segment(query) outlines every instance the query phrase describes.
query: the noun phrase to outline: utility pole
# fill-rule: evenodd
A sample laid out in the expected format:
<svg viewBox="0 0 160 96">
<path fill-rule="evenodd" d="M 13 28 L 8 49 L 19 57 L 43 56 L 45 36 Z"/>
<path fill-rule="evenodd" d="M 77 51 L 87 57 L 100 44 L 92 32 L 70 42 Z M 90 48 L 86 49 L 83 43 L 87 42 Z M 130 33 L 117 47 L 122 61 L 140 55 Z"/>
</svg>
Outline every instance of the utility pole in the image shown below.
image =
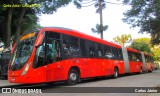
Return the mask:
<svg viewBox="0 0 160 96">
<path fill-rule="evenodd" d="M 102 10 L 102 0 L 99 0 L 99 8 L 100 20 L 100 29 L 101 35 L 101 39 L 103 39 L 103 18 L 102 13 L 103 15 Z"/>
<path fill-rule="evenodd" d="M 104 0 L 74 0 L 76 5 L 77 5 L 78 8 L 84 7 L 88 7 L 94 5 L 95 5 L 96 9 L 98 6 L 98 10 L 97 8 L 96 13 L 99 13 L 100 15 L 99 14 L 100 18 L 100 24 L 98 24 L 96 25 L 96 29 L 92 28 L 91 30 L 94 32 L 100 33 L 100 36 L 102 40 L 103 38 L 103 31 L 106 30 L 107 30 L 108 26 L 106 25 L 107 26 L 103 26 L 103 16 L 102 9 L 105 8 L 106 5 L 104 4 L 106 3 L 119 5 L 121 5 L 117 3 L 107 2 Z"/>
</svg>

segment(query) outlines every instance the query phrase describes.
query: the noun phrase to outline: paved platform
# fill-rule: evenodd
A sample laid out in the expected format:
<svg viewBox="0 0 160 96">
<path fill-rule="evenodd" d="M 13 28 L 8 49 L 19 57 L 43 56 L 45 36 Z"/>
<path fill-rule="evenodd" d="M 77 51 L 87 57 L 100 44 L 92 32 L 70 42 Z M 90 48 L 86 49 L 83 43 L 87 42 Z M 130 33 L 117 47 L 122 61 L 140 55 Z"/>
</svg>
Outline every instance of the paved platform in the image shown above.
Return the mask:
<svg viewBox="0 0 160 96">
<path fill-rule="evenodd" d="M 9 83 L 8 80 L 0 80 L 0 87 L 7 86 L 18 85 L 18 84 L 13 83 Z"/>
</svg>

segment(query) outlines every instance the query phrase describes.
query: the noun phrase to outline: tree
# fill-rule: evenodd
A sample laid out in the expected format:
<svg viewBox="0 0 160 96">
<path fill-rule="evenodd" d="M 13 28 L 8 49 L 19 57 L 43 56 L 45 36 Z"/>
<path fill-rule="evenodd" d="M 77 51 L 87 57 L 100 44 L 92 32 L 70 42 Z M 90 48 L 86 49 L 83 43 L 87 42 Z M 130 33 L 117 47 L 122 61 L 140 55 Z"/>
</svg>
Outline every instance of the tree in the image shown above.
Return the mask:
<svg viewBox="0 0 160 96">
<path fill-rule="evenodd" d="M 130 47 L 137 50 L 147 53 L 152 53 L 151 50 L 152 49 L 148 46 L 150 45 L 144 42 L 133 41 L 129 47 Z"/>
<path fill-rule="evenodd" d="M 155 61 L 160 61 L 160 49 L 156 49 L 158 50 L 153 50 L 153 53 Z"/>
<path fill-rule="evenodd" d="M 145 42 L 146 44 L 150 44 L 150 38 L 145 37 L 141 38 L 137 38 L 132 41 L 141 42 Z"/>
<path fill-rule="evenodd" d="M 13 0 L 7 1 L 1 0 L 0 3 L 0 8 L 1 6 L 0 11 L 1 9 L 0 14 L 0 29 L 1 33 L 0 31 L 0 37 L 2 37 L 2 41 L 5 41 L 5 44 L 8 44 L 9 47 L 9 43 L 10 41 L 6 39 L 10 38 L 11 34 L 11 27 L 12 15 L 13 11 L 12 13 L 12 8 L 8 8 L 8 9 L 5 7 L 2 6 L 5 4 L 10 4 L 10 6 L 13 2 Z"/>
<path fill-rule="evenodd" d="M 92 28 L 91 29 L 95 34 L 97 31 L 98 35 L 100 32 L 101 38 L 102 39 L 103 39 L 103 35 L 104 27 L 107 31 L 108 27 L 107 25 L 103 26 L 103 18 L 102 14 L 103 16 L 102 9 L 105 9 L 106 7 L 106 3 L 109 3 L 104 0 L 90 0 L 86 2 L 85 0 L 77 0 L 75 4 L 76 4 L 78 8 L 92 6 L 90 5 L 95 5 L 96 11 L 96 13 L 100 14 L 100 24 L 98 24 L 96 25 L 96 29 Z"/>
<path fill-rule="evenodd" d="M 124 47 L 125 43 L 128 43 L 132 41 L 132 39 L 131 34 L 122 34 L 121 36 L 117 36 L 113 38 L 114 42 L 115 42 L 119 44 Z"/>
<path fill-rule="evenodd" d="M 13 31 L 14 30 L 14 32 L 16 32 L 16 37 L 18 37 L 20 35 L 21 29 L 23 24 L 22 24 L 24 20 L 24 17 L 27 15 L 26 13 L 28 10 L 32 10 L 31 13 L 34 13 L 34 15 L 43 13 L 43 14 L 50 14 L 54 12 L 57 11 L 58 8 L 65 6 L 70 3 L 69 2 L 72 2 L 73 0 L 2 0 L 0 1 L 0 6 L 4 7 L 2 9 L 0 9 L 0 18 L 1 20 L 0 20 L 0 25 L 1 25 L 1 27 L 3 27 L 2 32 L 7 34 L 5 36 L 2 36 L 4 40 L 4 38 L 8 38 L 5 40 L 4 41 L 7 41 L 5 42 L 6 43 L 6 47 L 9 47 L 10 45 L 9 43 L 10 43 L 10 38 L 11 38 L 11 35 Z M 16 26 L 15 26 L 16 28 L 15 28 L 16 30 L 12 29 L 13 23 L 12 21 L 14 21 L 14 20 L 16 21 Z M 17 14 L 16 18 L 13 17 L 13 15 L 14 13 L 19 13 Z M 8 21 L 6 23 L 2 22 L 3 21 L 2 19 L 6 19 L 4 21 Z M 19 7 L 13 7 L 13 5 L 18 5 Z M 8 7 L 5 7 L 5 5 L 10 5 Z M 32 7 L 27 7 L 28 5 Z M 35 6 L 38 5 L 39 7 Z M 2 17 L 1 15 L 3 15 Z M 2 34 L 2 35 L 4 35 L 4 34 Z M 73 1 L 76 1 L 76 0 Z M 2 10 L 2 9 L 4 9 Z M 3 18 L 3 17 L 5 17 Z M 6 18 L 6 17 L 8 17 Z M 20 6 L 19 5 L 20 5 Z M 18 11 L 17 10 L 18 10 Z M 36 16 L 35 16 L 36 17 Z M 18 18 L 17 17 L 18 17 Z M 36 22 L 37 23 L 37 22 Z M 0 35 L 1 35 L 1 34 Z"/>
<path fill-rule="evenodd" d="M 153 55 L 155 61 L 159 61 L 160 59 L 160 48 L 159 50 L 160 46 L 154 45 L 153 47 L 151 43 L 150 45 L 150 38 L 143 37 L 145 38 L 140 38 L 134 39 L 130 46 L 129 47 L 133 48 L 140 51 L 148 53 Z"/>
<path fill-rule="evenodd" d="M 155 61 L 160 61 L 160 44 L 159 46 L 157 45 L 153 46 L 152 46 L 151 50 L 152 48 L 152 50 Z"/>
<path fill-rule="evenodd" d="M 130 47 L 137 50 L 148 53 L 152 54 L 150 53 L 152 53 L 150 41 L 150 38 L 142 37 L 144 38 L 137 38 L 132 41 L 130 46 L 128 47 Z"/>
<path fill-rule="evenodd" d="M 103 31 L 107 30 L 108 28 L 107 24 L 106 26 L 103 26 L 103 16 L 101 15 L 103 15 L 102 11 L 103 13 L 102 9 L 106 8 L 106 4 L 104 0 L 99 0 L 95 5 L 95 6 L 97 9 L 96 8 L 96 13 L 99 13 L 100 15 L 100 21 L 99 30 L 97 31 L 99 31 L 101 35 L 101 39 L 103 39 Z"/>
<path fill-rule="evenodd" d="M 38 17 L 34 11 L 33 9 L 30 9 L 26 10 L 26 11 L 21 22 L 21 26 L 20 24 L 19 29 L 17 29 L 17 25 L 19 21 L 18 19 L 15 19 L 15 15 L 16 17 L 19 12 L 15 12 L 15 10 L 13 14 L 12 27 L 12 32 L 11 37 L 12 35 L 11 40 L 12 38 L 14 43 L 18 38 L 14 38 L 17 37 L 22 34 L 24 33 L 22 32 L 29 31 L 35 29 L 40 28 L 40 25 L 38 23 L 39 18 Z M 20 8 L 19 10 L 21 10 Z M 17 9 L 16 11 L 18 11 Z"/>
<path fill-rule="evenodd" d="M 102 30 L 101 32 L 101 28 L 99 24 L 98 25 L 97 23 L 96 28 L 91 28 L 92 32 L 96 33 L 101 34 Z M 106 26 L 103 26 L 103 31 L 106 31 L 108 28 L 107 24 Z M 102 38 L 102 37 L 101 36 L 101 38 Z"/>
<path fill-rule="evenodd" d="M 7 3 L 0 1 L 1 2 L 0 5 L 2 4 L 2 6 L 3 6 L 1 11 L 0 12 L 0 36 L 3 40 L 5 43 L 6 47 L 9 47 L 11 43 L 11 41 L 10 41 L 13 37 L 16 37 L 16 38 L 14 38 L 14 40 L 15 42 L 17 38 L 18 39 L 17 36 L 20 36 L 15 33 L 17 33 L 16 31 L 17 29 L 17 27 L 19 24 L 19 19 L 16 17 L 20 16 L 18 15 L 21 14 L 21 8 L 17 7 L 18 8 L 14 8 L 12 9 L 12 7 L 3 7 L 5 6 L 9 3 L 5 2 Z M 23 17 L 23 20 L 22 18 L 19 28 L 20 26 L 20 29 L 18 33 L 20 34 L 28 29 L 34 28 L 37 27 L 38 23 L 36 22 L 38 22 L 38 18 L 33 9 L 29 8 L 30 9 L 27 9 Z M 14 4 L 17 4 L 15 1 Z M 32 16 L 30 19 L 29 16 Z M 11 8 L 12 10 L 10 10 Z M 11 11 L 11 15 L 10 13 Z M 16 34 L 17 35 L 15 36 L 15 35 Z"/>
<path fill-rule="evenodd" d="M 130 9 L 124 13 L 125 18 L 123 18 L 123 21 L 129 24 L 131 24 L 131 27 L 140 27 L 140 31 L 138 32 L 143 33 L 145 32 L 151 34 L 151 42 L 153 45 L 158 44 L 160 44 L 160 38 L 159 40 L 160 36 L 160 0 L 122 0 L 124 4 L 132 6 L 131 7 L 131 9 Z"/>
</svg>

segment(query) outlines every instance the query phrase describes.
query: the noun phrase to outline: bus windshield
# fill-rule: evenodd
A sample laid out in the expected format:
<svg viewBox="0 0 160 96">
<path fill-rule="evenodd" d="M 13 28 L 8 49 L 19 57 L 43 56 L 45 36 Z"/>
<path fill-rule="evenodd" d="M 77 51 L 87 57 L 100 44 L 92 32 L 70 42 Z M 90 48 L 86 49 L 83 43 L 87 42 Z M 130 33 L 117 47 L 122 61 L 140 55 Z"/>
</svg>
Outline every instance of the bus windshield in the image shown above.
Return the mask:
<svg viewBox="0 0 160 96">
<path fill-rule="evenodd" d="M 11 57 L 10 70 L 14 71 L 16 70 L 20 70 L 25 64 L 25 63 L 29 58 L 32 52 L 33 47 L 35 40 L 36 36 L 36 32 L 31 32 L 33 33 L 29 33 L 22 36 L 21 37 L 15 48 L 13 53 Z"/>
</svg>

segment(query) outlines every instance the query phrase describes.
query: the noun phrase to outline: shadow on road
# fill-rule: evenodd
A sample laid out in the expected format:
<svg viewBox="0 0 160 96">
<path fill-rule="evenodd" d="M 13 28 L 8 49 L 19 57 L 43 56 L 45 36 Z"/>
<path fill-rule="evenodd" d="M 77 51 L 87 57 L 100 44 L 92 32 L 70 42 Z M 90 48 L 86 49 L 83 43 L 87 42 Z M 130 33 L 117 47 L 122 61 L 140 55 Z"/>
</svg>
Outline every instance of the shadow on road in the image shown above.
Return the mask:
<svg viewBox="0 0 160 96">
<path fill-rule="evenodd" d="M 38 84 L 22 84 L 16 85 L 4 86 L 0 87 L 1 88 L 8 88 L 23 89 L 40 89 L 44 91 L 45 92 L 52 92 L 57 90 L 61 90 L 60 88 L 68 87 L 65 82 L 66 81 L 61 81 L 63 82 L 57 82 L 51 83 L 53 82 L 48 83 Z M 109 80 L 114 79 L 110 76 L 106 77 L 100 77 L 92 78 L 84 79 L 78 84 L 82 84 L 95 82 L 107 80 Z M 144 74 L 140 74 L 134 73 L 132 74 L 127 74 L 121 75 L 117 78 L 123 78 L 127 76 L 127 77 L 129 76 L 142 75 Z M 77 86 L 73 85 L 72 88 Z"/>
</svg>

